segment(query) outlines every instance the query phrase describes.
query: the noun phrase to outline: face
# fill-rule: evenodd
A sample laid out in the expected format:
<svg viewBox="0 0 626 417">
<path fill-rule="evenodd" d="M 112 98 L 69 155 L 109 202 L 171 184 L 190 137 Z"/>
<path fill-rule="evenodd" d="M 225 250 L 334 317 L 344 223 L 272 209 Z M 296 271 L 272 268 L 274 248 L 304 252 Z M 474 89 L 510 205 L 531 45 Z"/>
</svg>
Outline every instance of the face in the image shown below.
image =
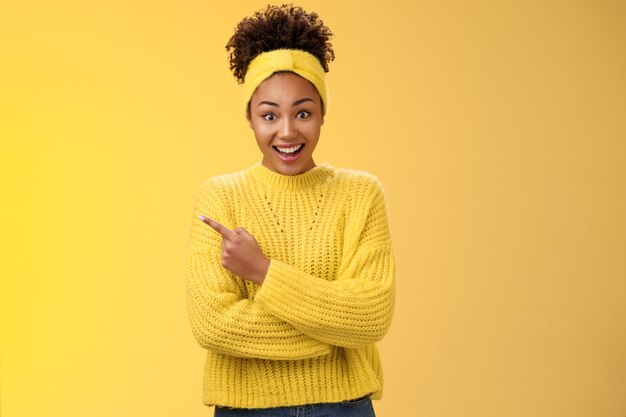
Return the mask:
<svg viewBox="0 0 626 417">
<path fill-rule="evenodd" d="M 318 141 L 324 120 L 322 113 L 322 105 L 320 96 L 313 84 L 304 78 L 292 72 L 281 72 L 273 75 L 260 84 L 251 98 L 249 125 L 253 129 L 257 143 L 263 155 L 262 164 L 273 171 L 286 175 L 296 175 L 307 171 L 315 167 L 312 155 Z"/>
</svg>

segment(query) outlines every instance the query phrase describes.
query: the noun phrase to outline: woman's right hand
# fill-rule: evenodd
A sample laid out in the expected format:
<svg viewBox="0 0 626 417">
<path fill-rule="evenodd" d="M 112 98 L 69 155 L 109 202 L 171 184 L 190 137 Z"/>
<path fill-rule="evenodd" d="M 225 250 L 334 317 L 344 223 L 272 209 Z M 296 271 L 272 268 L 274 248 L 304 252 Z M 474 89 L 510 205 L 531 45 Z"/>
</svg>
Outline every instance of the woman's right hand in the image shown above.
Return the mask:
<svg viewBox="0 0 626 417">
<path fill-rule="evenodd" d="M 256 239 L 246 230 L 242 227 L 231 230 L 213 219 L 200 215 L 199 219 L 210 226 L 222 236 L 222 266 L 241 278 L 261 285 L 265 278 L 270 262 L 265 256 Z"/>
</svg>

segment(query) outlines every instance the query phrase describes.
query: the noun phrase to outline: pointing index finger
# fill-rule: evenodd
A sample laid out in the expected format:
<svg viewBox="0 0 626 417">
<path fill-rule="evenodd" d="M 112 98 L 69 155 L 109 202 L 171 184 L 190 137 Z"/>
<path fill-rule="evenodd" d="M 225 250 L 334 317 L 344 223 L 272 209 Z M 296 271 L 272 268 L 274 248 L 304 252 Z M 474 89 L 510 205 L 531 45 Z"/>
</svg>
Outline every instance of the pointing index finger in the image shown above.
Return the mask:
<svg viewBox="0 0 626 417">
<path fill-rule="evenodd" d="M 231 239 L 237 236 L 235 232 L 226 227 L 220 223 L 208 217 L 203 215 L 199 215 L 198 217 L 212 228 L 222 235 L 225 239 Z"/>
</svg>

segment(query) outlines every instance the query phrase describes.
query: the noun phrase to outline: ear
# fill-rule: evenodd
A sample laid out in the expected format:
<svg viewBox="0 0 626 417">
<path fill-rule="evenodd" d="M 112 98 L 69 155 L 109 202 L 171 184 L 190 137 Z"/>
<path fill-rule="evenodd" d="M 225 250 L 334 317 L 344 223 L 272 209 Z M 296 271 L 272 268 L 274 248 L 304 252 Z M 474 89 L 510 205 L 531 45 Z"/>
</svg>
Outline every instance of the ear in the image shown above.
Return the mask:
<svg viewBox="0 0 626 417">
<path fill-rule="evenodd" d="M 247 115 L 247 117 L 248 123 L 250 128 L 253 129 L 252 121 L 250 115 Z"/>
<path fill-rule="evenodd" d="M 321 120 L 320 126 L 324 124 L 324 119 L 325 121 L 324 116 L 325 115 L 322 115 Z"/>
</svg>

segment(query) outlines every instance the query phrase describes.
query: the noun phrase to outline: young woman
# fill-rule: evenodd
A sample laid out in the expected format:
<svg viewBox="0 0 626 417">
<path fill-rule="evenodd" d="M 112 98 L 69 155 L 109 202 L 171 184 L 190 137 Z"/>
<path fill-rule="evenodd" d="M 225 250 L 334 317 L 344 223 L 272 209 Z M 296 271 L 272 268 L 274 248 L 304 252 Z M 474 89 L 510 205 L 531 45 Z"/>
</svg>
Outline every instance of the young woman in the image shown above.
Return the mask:
<svg viewBox="0 0 626 417">
<path fill-rule="evenodd" d="M 208 178 L 198 190 L 190 239 L 187 280 L 188 313 L 194 337 L 207 352 L 204 376 L 203 403 L 215 406 L 215 416 L 375 416 L 371 401 L 382 397 L 383 379 L 381 361 L 375 344 L 383 338 L 391 323 L 395 297 L 395 267 L 383 188 L 375 175 L 363 171 L 336 167 L 326 162 L 317 165 L 312 158 L 329 105 L 325 74 L 334 55 L 329 39 L 333 35 L 317 16 L 292 5 L 270 6 L 239 23 L 226 47 L 230 52 L 230 66 L 237 80 L 243 84 L 245 113 L 262 155 L 262 161 L 241 171 Z"/>
</svg>

